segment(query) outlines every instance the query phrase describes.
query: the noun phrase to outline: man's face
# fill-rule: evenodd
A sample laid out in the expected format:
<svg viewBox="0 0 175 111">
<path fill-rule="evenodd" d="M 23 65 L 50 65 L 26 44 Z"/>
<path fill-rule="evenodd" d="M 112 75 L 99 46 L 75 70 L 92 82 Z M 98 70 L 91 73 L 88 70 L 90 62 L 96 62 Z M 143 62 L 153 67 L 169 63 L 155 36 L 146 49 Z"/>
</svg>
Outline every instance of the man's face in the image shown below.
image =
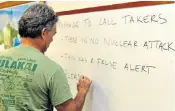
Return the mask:
<svg viewBox="0 0 175 111">
<path fill-rule="evenodd" d="M 53 37 L 56 33 L 56 24 L 52 27 L 51 31 L 47 32 L 45 31 L 43 35 L 43 39 L 44 43 L 43 50 L 42 52 L 44 53 L 47 49 L 52 41 L 53 41 Z"/>
</svg>

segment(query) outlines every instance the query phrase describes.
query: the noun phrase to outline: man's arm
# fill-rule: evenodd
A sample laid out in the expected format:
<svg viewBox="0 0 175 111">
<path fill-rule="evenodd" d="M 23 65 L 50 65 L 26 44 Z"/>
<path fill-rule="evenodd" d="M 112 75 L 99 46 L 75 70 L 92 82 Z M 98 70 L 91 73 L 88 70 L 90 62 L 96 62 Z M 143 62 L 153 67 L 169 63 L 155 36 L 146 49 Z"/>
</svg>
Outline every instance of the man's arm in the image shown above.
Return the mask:
<svg viewBox="0 0 175 111">
<path fill-rule="evenodd" d="M 79 82 L 77 86 L 78 93 L 77 94 L 75 98 L 74 99 L 70 99 L 67 101 L 61 104 L 56 106 L 57 111 L 81 111 L 83 107 L 87 93 L 88 93 L 91 83 L 91 82 L 87 77 L 81 76 L 79 80 Z"/>
</svg>

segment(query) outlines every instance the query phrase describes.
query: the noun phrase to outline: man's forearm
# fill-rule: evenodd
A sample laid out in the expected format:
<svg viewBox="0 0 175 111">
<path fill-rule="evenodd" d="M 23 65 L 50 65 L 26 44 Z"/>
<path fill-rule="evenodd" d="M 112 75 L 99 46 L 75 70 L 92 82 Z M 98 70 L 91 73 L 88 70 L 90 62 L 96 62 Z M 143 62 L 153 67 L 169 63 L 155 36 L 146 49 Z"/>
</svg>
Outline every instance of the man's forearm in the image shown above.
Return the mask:
<svg viewBox="0 0 175 111">
<path fill-rule="evenodd" d="M 83 107 L 85 100 L 86 94 L 79 92 L 78 92 L 75 98 L 74 97 L 74 101 L 76 106 L 76 111 L 81 111 Z"/>
<path fill-rule="evenodd" d="M 75 98 L 74 99 L 72 98 L 59 105 L 56 106 L 56 109 L 59 111 L 81 111 L 84 105 L 85 99 L 88 92 L 91 84 L 92 82 L 85 76 L 81 76 L 77 85 L 77 90 L 78 92 Z"/>
<path fill-rule="evenodd" d="M 83 107 L 85 100 L 86 94 L 84 93 L 78 92 L 75 98 L 73 99 L 68 100 L 68 101 L 61 105 L 56 106 L 57 111 L 81 111 Z"/>
</svg>

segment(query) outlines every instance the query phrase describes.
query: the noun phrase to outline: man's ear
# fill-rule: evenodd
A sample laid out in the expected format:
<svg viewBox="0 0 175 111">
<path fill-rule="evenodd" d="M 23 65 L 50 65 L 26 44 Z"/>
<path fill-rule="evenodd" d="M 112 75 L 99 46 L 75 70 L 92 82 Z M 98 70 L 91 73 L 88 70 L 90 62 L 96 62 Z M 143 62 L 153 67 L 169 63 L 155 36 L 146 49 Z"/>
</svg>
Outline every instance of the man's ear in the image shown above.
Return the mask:
<svg viewBox="0 0 175 111">
<path fill-rule="evenodd" d="M 44 39 L 45 39 L 46 33 L 46 28 L 43 28 L 41 32 L 41 38 Z"/>
</svg>

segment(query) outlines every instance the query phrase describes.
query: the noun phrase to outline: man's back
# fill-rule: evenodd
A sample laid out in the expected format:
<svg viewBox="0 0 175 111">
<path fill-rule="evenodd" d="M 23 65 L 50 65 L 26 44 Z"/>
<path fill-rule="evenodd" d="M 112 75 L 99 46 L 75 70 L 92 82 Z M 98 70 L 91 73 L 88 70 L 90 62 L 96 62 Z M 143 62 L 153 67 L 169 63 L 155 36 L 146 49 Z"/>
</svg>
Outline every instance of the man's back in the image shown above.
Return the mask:
<svg viewBox="0 0 175 111">
<path fill-rule="evenodd" d="M 67 80 L 65 75 L 61 67 L 49 59 L 45 56 L 38 50 L 37 49 L 25 46 L 17 46 L 19 47 L 12 48 L 0 54 L 0 111 L 51 111 L 53 107 L 52 105 L 56 105 L 61 103 L 70 98 L 72 98 L 70 91 L 69 85 L 67 84 Z"/>
</svg>

